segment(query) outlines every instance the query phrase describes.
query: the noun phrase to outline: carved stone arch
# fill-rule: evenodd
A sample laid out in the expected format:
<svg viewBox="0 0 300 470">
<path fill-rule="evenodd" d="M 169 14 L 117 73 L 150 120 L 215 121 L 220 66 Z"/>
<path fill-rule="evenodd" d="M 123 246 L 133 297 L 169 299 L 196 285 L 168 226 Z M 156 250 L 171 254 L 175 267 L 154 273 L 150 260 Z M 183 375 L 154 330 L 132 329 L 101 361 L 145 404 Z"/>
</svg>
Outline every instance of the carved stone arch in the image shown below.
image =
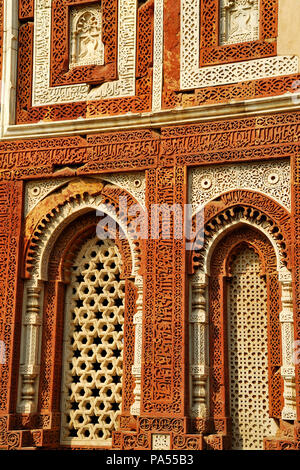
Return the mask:
<svg viewBox="0 0 300 470">
<path fill-rule="evenodd" d="M 243 247 L 248 247 L 252 249 L 258 256 L 260 260 L 261 266 L 260 272 L 261 276 L 265 276 L 268 272 L 268 268 L 269 268 L 271 264 L 273 268 L 273 272 L 276 271 L 276 258 L 274 263 L 268 263 L 268 259 L 266 259 L 263 255 L 261 248 L 251 242 L 251 240 L 245 240 L 241 241 L 238 241 L 233 245 L 230 253 L 228 253 L 227 257 L 224 261 L 223 270 L 224 276 L 228 278 L 232 276 L 232 265 L 236 256 Z"/>
<path fill-rule="evenodd" d="M 280 370 L 284 383 L 284 406 L 282 412 L 282 419 L 295 419 L 295 400 L 293 351 L 292 347 L 293 335 L 292 284 L 289 250 L 290 241 L 289 214 L 284 208 L 269 198 L 250 191 L 232 191 L 219 197 L 214 201 L 209 203 L 204 209 L 205 219 L 203 236 L 195 236 L 194 245 L 189 257 L 189 265 L 191 293 L 190 332 L 191 338 L 190 381 L 192 385 L 191 402 L 191 415 L 194 419 L 194 428 L 205 433 L 209 427 L 209 391 L 211 384 L 209 378 L 210 372 L 209 329 L 208 286 L 210 277 L 219 269 L 219 275 L 226 275 L 225 261 L 217 266 L 211 266 L 212 255 L 226 237 L 232 237 L 239 231 L 255 231 L 265 238 L 269 247 L 269 256 L 264 256 L 268 261 L 265 267 L 267 272 L 272 274 L 273 282 L 280 285 L 280 291 L 276 303 L 281 301 L 282 309 L 278 314 L 281 325 L 282 357 L 282 365 Z M 214 427 L 218 431 L 223 432 L 227 425 L 223 421 L 222 428 Z"/>
<path fill-rule="evenodd" d="M 81 247 L 83 240 L 87 239 L 90 232 L 94 235 L 96 233 L 97 223 L 98 222 L 95 217 L 95 223 L 91 223 L 91 225 L 84 228 L 70 240 L 66 246 L 61 258 L 60 265 L 59 277 L 63 282 L 67 284 L 70 278 L 70 269 L 77 254 Z M 108 238 L 113 239 L 117 246 L 124 261 L 121 267 L 121 277 L 125 279 L 132 277 L 132 254 L 130 245 L 127 238 L 124 239 L 119 237 L 118 234 L 108 233 L 111 231 L 106 227 L 106 231 L 109 235 Z"/>
<path fill-rule="evenodd" d="M 126 196 L 129 208 L 138 202 L 128 192 L 112 184 L 88 179 L 77 179 L 58 191 L 53 193 L 44 200 L 40 202 L 30 214 L 25 224 L 25 232 L 26 244 L 24 254 L 25 278 L 25 293 L 23 331 L 23 349 L 25 353 L 21 359 L 20 374 L 21 378 L 20 382 L 18 412 L 31 413 L 36 410 L 38 403 L 37 395 L 40 371 L 40 348 L 43 313 L 48 304 L 44 299 L 44 285 L 49 284 L 52 291 L 50 297 L 64 298 L 61 293 L 67 280 L 68 266 L 72 257 L 64 258 L 68 251 L 68 245 L 61 254 L 58 278 L 54 280 L 48 277 L 49 267 L 53 261 L 51 254 L 55 250 L 57 241 L 69 227 L 76 226 L 76 221 L 85 218 L 90 218 L 90 225 L 82 226 L 78 233 L 74 233 L 69 241 L 76 252 L 76 236 L 78 245 L 88 231 L 96 227 L 95 211 L 100 209 L 104 215 L 115 221 L 121 233 L 125 234 L 125 239 L 118 238 L 117 242 L 120 248 L 128 262 L 123 275 L 128 281 L 128 293 L 135 307 L 131 328 L 134 330 L 135 344 L 131 346 L 134 353 L 134 363 L 130 368 L 135 380 L 134 401 L 131 408 L 127 412 L 138 416 L 140 407 L 141 353 L 140 348 L 142 333 L 143 280 L 139 272 L 141 253 L 140 243 L 134 239 L 134 234 L 130 232 L 129 225 L 131 221 L 130 215 L 127 219 L 122 212 L 122 208 L 118 204 L 119 196 Z M 49 407 L 40 406 L 41 412 L 49 411 Z M 43 337 L 46 342 L 42 350 L 47 350 L 48 345 L 47 339 Z M 56 312 L 61 306 L 59 301 L 54 308 Z"/>
<path fill-rule="evenodd" d="M 91 246 L 96 249 L 95 239 L 99 241 L 96 235 L 97 216 L 93 213 L 80 217 L 60 235 L 52 250 L 50 257 L 48 281 L 45 285 L 44 313 L 43 321 L 41 366 L 39 380 L 39 401 L 37 411 L 40 415 L 55 414 L 57 418 L 57 426 L 61 425 L 58 418 L 61 414 L 62 429 L 66 430 L 65 421 L 69 410 L 63 405 L 67 402 L 61 398 L 66 398 L 65 394 L 68 388 L 68 375 L 65 368 L 69 366 L 66 351 L 69 323 L 67 318 L 72 318 L 71 311 L 67 306 L 74 291 L 74 287 L 78 289 L 79 284 L 74 284 L 74 276 L 69 276 L 71 266 L 72 272 L 84 247 Z M 120 275 L 118 283 L 123 285 L 125 293 L 124 304 L 123 344 L 122 389 L 122 411 L 119 407 L 118 412 L 126 415 L 130 414 L 130 409 L 134 401 L 134 379 L 132 375 L 132 369 L 134 362 L 134 329 L 133 318 L 137 309 L 137 288 L 133 282 L 130 269 L 126 275 L 125 271 Z M 130 258 L 130 250 L 127 240 L 114 240 L 112 245 L 108 239 L 110 248 L 117 247 L 123 263 L 127 261 L 120 251 L 124 244 Z M 102 334 L 98 325 L 99 321 L 94 321 L 95 332 Z M 110 332 L 114 328 L 112 324 L 108 327 Z M 119 337 L 119 333 L 114 332 L 115 338 Z M 61 383 L 64 394 L 61 396 Z M 93 445 L 97 445 L 98 441 L 94 441 Z M 72 442 L 72 446 L 77 444 Z"/>
<path fill-rule="evenodd" d="M 210 260 L 215 248 L 224 236 L 229 232 L 233 232 L 244 225 L 257 228 L 261 232 L 268 238 L 273 248 L 275 253 L 276 269 L 278 270 L 283 269 L 285 265 L 283 261 L 285 258 L 283 251 L 279 248 L 281 248 L 276 241 L 276 238 L 273 238 L 267 228 L 253 222 L 252 222 L 245 218 L 242 217 L 237 220 L 230 223 L 225 227 L 219 227 L 219 230 L 212 234 L 211 238 L 207 238 L 205 245 L 203 247 L 203 256 L 202 260 L 204 271 L 207 275 L 210 275 L 211 267 Z M 194 258 L 195 261 L 197 259 L 197 255 Z M 199 266 L 200 269 L 203 266 Z"/>
</svg>

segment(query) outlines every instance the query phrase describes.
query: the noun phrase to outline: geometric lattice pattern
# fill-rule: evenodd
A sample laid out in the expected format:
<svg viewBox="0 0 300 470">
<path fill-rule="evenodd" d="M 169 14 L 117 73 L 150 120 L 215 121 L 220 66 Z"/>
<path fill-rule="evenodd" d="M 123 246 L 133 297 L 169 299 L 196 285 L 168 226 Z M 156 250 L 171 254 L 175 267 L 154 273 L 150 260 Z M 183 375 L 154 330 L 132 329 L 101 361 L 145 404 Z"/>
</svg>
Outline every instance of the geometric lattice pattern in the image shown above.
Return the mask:
<svg viewBox="0 0 300 470">
<path fill-rule="evenodd" d="M 242 449 L 246 450 L 263 449 L 263 438 L 272 434 L 272 420 L 269 416 L 268 381 L 267 321 L 267 291 L 265 279 L 260 275 L 260 259 L 253 249 L 243 246 L 232 263 L 232 276 L 228 290 L 228 328 L 230 391 L 230 402 L 232 422 L 232 449 Z"/>
<path fill-rule="evenodd" d="M 62 400 L 62 442 L 84 445 L 89 445 L 92 440 L 93 445 L 103 446 L 111 444 L 112 431 L 116 429 L 117 419 L 121 412 L 123 348 L 124 298 L 125 282 L 120 280 L 121 257 L 117 247 L 112 240 L 100 240 L 94 237 L 85 243 L 78 254 L 72 268 L 71 279 L 66 298 L 66 305 L 65 309 L 66 317 L 64 359 L 64 370 Z"/>
<path fill-rule="evenodd" d="M 204 5 L 215 4 L 214 0 L 202 2 L 202 7 L 200 11 L 200 0 L 182 0 L 181 5 L 181 59 L 180 74 L 181 90 L 197 88 L 201 89 L 206 87 L 215 86 L 226 85 L 239 82 L 281 76 L 296 73 L 298 72 L 298 58 L 291 56 L 280 56 L 264 57 L 259 53 L 247 61 L 247 53 L 238 63 L 233 56 L 227 63 L 218 62 L 213 66 L 200 66 L 200 46 L 199 35 L 203 33 L 203 27 L 201 33 L 200 20 L 204 21 L 203 26 L 207 23 L 207 31 L 209 36 L 214 36 L 214 8 L 208 8 L 208 16 L 203 20 L 203 13 Z M 217 46 L 217 44 L 210 44 L 212 39 L 208 37 L 204 40 L 212 46 Z M 225 49 L 233 45 L 225 45 Z M 211 59 L 207 61 L 211 64 Z"/>
</svg>

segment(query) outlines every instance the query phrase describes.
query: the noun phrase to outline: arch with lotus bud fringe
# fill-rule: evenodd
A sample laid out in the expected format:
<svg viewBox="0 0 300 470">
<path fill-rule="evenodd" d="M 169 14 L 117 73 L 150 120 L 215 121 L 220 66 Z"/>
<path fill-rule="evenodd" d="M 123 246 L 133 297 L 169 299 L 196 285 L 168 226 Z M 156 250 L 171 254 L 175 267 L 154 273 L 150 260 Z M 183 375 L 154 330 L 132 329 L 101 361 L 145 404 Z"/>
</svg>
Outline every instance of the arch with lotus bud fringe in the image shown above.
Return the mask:
<svg viewBox="0 0 300 470">
<path fill-rule="evenodd" d="M 279 288 L 278 300 L 282 310 L 277 312 L 280 333 L 277 339 L 282 346 L 281 366 L 280 370 L 284 391 L 282 395 L 283 406 L 280 417 L 284 420 L 296 420 L 295 372 L 294 355 L 293 351 L 294 331 L 291 260 L 290 251 L 291 240 L 290 225 L 290 215 L 287 210 L 266 195 L 247 190 L 238 190 L 222 194 L 206 205 L 204 209 L 204 236 L 195 236 L 193 248 L 190 253 L 188 262 L 190 278 L 190 304 L 189 323 L 191 343 L 190 352 L 190 381 L 191 385 L 190 404 L 190 415 L 194 422 L 194 428 L 198 431 L 207 432 L 211 425 L 211 398 L 215 384 L 212 381 L 211 359 L 212 346 L 209 332 L 212 327 L 210 323 L 209 291 L 210 279 L 216 275 L 211 270 L 211 264 L 215 251 L 224 238 L 229 234 L 233 237 L 235 233 L 243 230 L 259 234 L 269 243 L 269 252 L 274 252 L 274 261 L 273 274 Z M 219 427 L 220 431 L 226 434 L 227 423 L 220 424 L 216 418 L 213 425 L 215 430 Z M 219 369 L 223 367 L 220 363 Z"/>
</svg>

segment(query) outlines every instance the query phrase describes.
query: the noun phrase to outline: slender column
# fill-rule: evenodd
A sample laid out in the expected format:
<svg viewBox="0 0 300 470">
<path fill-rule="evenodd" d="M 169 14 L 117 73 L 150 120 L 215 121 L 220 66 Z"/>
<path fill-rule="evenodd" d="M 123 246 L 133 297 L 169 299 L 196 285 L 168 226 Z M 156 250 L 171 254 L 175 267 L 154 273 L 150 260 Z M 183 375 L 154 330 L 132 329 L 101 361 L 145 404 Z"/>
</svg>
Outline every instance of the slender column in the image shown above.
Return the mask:
<svg viewBox="0 0 300 470">
<path fill-rule="evenodd" d="M 42 323 L 40 315 L 40 301 L 41 287 L 28 287 L 27 292 L 26 311 L 23 326 L 24 330 L 23 347 L 23 359 L 20 368 L 21 379 L 20 398 L 20 402 L 18 408 L 18 412 L 23 413 L 32 413 L 35 409 L 36 388 L 35 385 L 36 379 L 39 373 L 39 340 L 41 323 Z"/>
<path fill-rule="evenodd" d="M 283 395 L 284 399 L 284 406 L 282 412 L 282 419 L 289 420 L 296 420 L 296 400 L 295 377 L 294 352 L 294 335 L 293 312 L 292 283 L 292 277 L 290 272 L 286 268 L 279 271 L 279 281 L 281 282 L 282 290 L 282 310 L 280 314 L 281 331 L 282 339 L 282 362 L 281 373 L 284 383 L 284 391 Z"/>
<path fill-rule="evenodd" d="M 133 322 L 135 326 L 135 343 L 134 360 L 134 364 L 132 367 L 132 374 L 135 379 L 135 383 L 134 394 L 135 399 L 130 411 L 132 415 L 140 415 L 141 397 L 141 369 L 142 347 L 142 322 L 143 314 L 143 279 L 141 276 L 137 276 L 135 282 L 137 289 L 137 293 L 138 293 L 136 305 L 137 305 L 137 311 L 133 318 Z"/>
<path fill-rule="evenodd" d="M 191 397 L 191 416 L 194 417 L 206 418 L 208 415 L 208 316 L 206 303 L 207 276 L 202 273 L 198 273 L 193 277 L 192 284 L 192 302 L 189 321 L 190 321 L 191 337 L 190 365 L 191 387 L 192 392 Z"/>
</svg>

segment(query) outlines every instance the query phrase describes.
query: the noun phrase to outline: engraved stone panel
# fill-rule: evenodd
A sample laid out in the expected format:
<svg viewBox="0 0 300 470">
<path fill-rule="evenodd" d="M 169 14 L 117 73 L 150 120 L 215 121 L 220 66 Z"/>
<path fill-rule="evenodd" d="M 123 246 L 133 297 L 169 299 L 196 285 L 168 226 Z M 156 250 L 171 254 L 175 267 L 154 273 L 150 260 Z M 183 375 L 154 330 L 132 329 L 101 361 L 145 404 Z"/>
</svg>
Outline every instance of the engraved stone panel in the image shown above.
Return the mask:
<svg viewBox="0 0 300 470">
<path fill-rule="evenodd" d="M 34 54 L 33 67 L 33 79 L 32 102 L 33 106 L 39 106 L 62 103 L 119 97 L 134 96 L 135 92 L 136 38 L 136 0 L 119 0 L 118 23 L 118 80 L 103 83 L 100 85 L 91 89 L 85 84 L 50 87 L 50 68 L 51 28 L 52 14 L 51 10 L 52 0 L 35 0 Z"/>
<path fill-rule="evenodd" d="M 170 450 L 170 435 L 168 434 L 152 434 L 152 450 Z"/>
<path fill-rule="evenodd" d="M 95 64 L 102 65 L 104 64 L 104 45 L 101 40 L 102 26 L 102 15 L 100 5 L 96 4 L 88 7 L 72 7 L 70 13 L 70 67 Z"/>
<path fill-rule="evenodd" d="M 66 178 L 61 178 L 59 179 L 35 180 L 26 183 L 25 189 L 24 206 L 24 216 L 27 216 L 30 211 L 44 198 L 53 191 L 64 184 L 70 180 Z"/>
<path fill-rule="evenodd" d="M 190 175 L 190 201 L 193 207 L 193 213 L 195 211 L 217 196 L 230 190 L 241 189 L 248 189 L 266 194 L 274 199 L 289 210 L 291 209 L 290 172 L 290 162 L 286 159 L 269 162 L 251 163 L 235 165 L 230 164 L 211 167 L 204 166 L 192 169 Z"/>
<path fill-rule="evenodd" d="M 146 185 L 144 172 L 133 172 L 127 173 L 113 173 L 105 175 L 98 180 L 102 181 L 108 181 L 128 191 L 138 202 L 143 208 L 146 208 L 145 197 Z M 59 178 L 55 179 L 40 179 L 27 182 L 25 186 L 24 209 L 24 214 L 25 216 L 43 199 L 49 194 L 56 189 L 68 182 L 71 178 Z"/>
<path fill-rule="evenodd" d="M 294 56 L 284 56 L 270 57 L 212 66 L 200 67 L 200 43 L 199 39 L 200 35 L 200 0 L 181 0 L 181 65 L 180 69 L 181 75 L 181 89 L 190 89 L 207 87 L 260 79 L 298 73 L 298 57 Z M 233 30 L 231 37 L 235 35 Z"/>
<path fill-rule="evenodd" d="M 220 45 L 231 44 L 252 41 L 259 39 L 259 0 L 220 0 Z"/>
</svg>

